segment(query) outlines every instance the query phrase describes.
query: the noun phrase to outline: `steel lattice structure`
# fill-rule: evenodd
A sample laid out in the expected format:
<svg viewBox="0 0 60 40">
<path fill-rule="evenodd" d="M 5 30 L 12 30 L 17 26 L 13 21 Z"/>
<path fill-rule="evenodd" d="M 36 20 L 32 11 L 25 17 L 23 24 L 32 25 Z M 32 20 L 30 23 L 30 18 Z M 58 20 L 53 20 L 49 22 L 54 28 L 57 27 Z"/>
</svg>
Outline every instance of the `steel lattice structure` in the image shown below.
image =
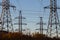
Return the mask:
<svg viewBox="0 0 60 40">
<path fill-rule="evenodd" d="M 43 23 L 43 19 L 42 18 L 44 17 L 40 17 L 40 22 L 36 24 L 39 24 L 40 25 L 39 29 L 35 29 L 40 31 L 40 34 L 43 34 L 43 31 L 48 29 L 44 29 L 43 25 L 46 25 L 46 23 Z"/>
<path fill-rule="evenodd" d="M 22 16 L 22 11 L 20 9 L 19 14 L 19 16 L 14 18 L 17 19 L 18 19 L 18 23 L 13 23 L 16 25 L 18 25 L 19 29 L 18 28 L 19 32 L 21 32 L 22 34 L 23 28 L 22 30 L 22 25 L 28 25 L 26 23 L 22 23 L 22 20 L 25 19 L 26 19 L 26 18 Z"/>
<path fill-rule="evenodd" d="M 58 6 L 57 8 L 57 0 L 50 0 L 50 6 L 43 7 L 46 8 L 50 9 L 50 12 L 48 24 L 47 30 L 48 28 L 47 32 L 48 36 L 53 37 L 54 36 L 58 37 L 59 33 L 59 28 L 60 26 L 59 19 L 57 11 L 57 9 L 60 9 Z"/>
<path fill-rule="evenodd" d="M 10 1 L 8 0 L 2 0 L 2 3 L 0 4 L 2 7 L 2 9 L 1 20 L 2 21 L 1 26 L 2 27 L 1 30 L 11 31 L 12 30 L 13 32 L 13 28 L 11 27 L 13 27 L 12 20 L 10 12 L 10 7 L 16 8 L 14 7 L 16 6 L 10 5 Z"/>
</svg>

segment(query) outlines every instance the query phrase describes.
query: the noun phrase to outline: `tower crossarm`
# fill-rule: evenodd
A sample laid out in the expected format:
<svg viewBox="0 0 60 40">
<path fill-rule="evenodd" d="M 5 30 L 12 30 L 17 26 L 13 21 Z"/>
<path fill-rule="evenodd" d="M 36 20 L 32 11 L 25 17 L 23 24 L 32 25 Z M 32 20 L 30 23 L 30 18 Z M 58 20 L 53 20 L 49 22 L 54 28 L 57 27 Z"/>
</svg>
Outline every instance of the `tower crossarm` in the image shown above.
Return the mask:
<svg viewBox="0 0 60 40">
<path fill-rule="evenodd" d="M 21 23 L 20 24 L 24 25 L 28 25 L 25 23 Z M 18 25 L 20 23 L 13 23 L 15 24 L 13 25 Z"/>
<path fill-rule="evenodd" d="M 50 6 L 45 6 L 44 9 L 50 9 Z M 55 8 L 58 9 L 60 9 L 60 7 Z M 52 6 L 52 8 L 53 8 L 53 7 Z"/>
<path fill-rule="evenodd" d="M 13 7 L 11 8 L 16 9 L 16 6 L 9 4 L 9 7 Z M 3 6 L 3 3 L 0 2 L 0 6 Z"/>
<path fill-rule="evenodd" d="M 46 23 L 41 23 L 44 25 L 46 25 Z M 40 23 L 37 23 L 38 26 Z"/>
</svg>

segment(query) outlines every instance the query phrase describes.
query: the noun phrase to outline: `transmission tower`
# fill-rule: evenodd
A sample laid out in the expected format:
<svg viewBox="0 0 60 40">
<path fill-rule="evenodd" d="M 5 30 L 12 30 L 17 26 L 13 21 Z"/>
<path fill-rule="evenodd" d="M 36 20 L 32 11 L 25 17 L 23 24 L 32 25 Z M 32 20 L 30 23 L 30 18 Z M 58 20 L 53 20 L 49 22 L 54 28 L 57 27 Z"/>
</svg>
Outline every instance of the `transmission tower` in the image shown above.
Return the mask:
<svg viewBox="0 0 60 40">
<path fill-rule="evenodd" d="M 59 22 L 60 24 L 58 15 L 57 10 L 58 9 L 60 9 L 58 6 L 57 8 L 57 0 L 50 0 L 50 6 L 47 6 L 43 8 L 47 9 L 45 8 L 50 9 L 50 12 L 48 24 L 47 30 L 48 28 L 47 32 L 48 36 L 53 37 L 51 36 L 55 36 L 58 37 L 59 33 L 59 29 L 60 25 Z"/>
<path fill-rule="evenodd" d="M 23 33 L 22 32 L 22 25 L 28 25 L 26 23 L 22 23 L 22 19 L 27 19 L 24 17 L 22 17 L 21 9 L 19 12 L 19 16 L 14 18 L 17 19 L 18 19 L 18 23 L 13 23 L 16 25 L 18 24 L 19 26 L 19 30 L 18 28 L 19 32 Z"/>
<path fill-rule="evenodd" d="M 0 17 L 0 31 L 1 29 L 1 23 L 2 25 L 1 15 Z"/>
<path fill-rule="evenodd" d="M 44 25 L 46 25 L 46 23 L 43 23 L 43 19 L 42 18 L 44 17 L 40 17 L 40 23 L 36 23 L 40 25 L 40 28 L 35 30 L 40 30 L 40 34 L 43 34 L 43 30 L 47 30 L 48 29 L 44 29 L 43 26 Z"/>
<path fill-rule="evenodd" d="M 2 4 L 1 2 L 0 6 L 2 6 L 2 10 L 1 19 L 2 23 L 1 24 L 1 30 L 5 30 L 8 31 L 13 30 L 12 25 L 13 27 L 12 20 L 10 12 L 10 7 L 15 8 L 15 6 L 10 4 L 10 1 L 8 0 L 2 0 Z"/>
</svg>

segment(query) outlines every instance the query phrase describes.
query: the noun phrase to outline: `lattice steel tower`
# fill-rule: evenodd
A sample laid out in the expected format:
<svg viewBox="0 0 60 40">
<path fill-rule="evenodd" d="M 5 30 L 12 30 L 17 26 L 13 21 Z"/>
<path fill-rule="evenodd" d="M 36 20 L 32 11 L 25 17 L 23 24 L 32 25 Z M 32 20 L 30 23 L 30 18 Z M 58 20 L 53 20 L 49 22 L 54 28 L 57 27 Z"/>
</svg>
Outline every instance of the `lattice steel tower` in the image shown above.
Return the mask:
<svg viewBox="0 0 60 40">
<path fill-rule="evenodd" d="M 18 23 L 14 23 L 14 24 L 19 26 L 19 30 L 18 28 L 19 32 L 21 32 L 22 34 L 23 28 L 22 30 L 22 25 L 27 25 L 27 24 L 22 22 L 24 18 L 25 20 L 26 18 L 22 16 L 22 11 L 20 9 L 19 14 L 19 16 L 14 18 L 17 19 L 18 19 Z"/>
<path fill-rule="evenodd" d="M 46 23 L 43 23 L 43 17 L 38 17 L 40 18 L 40 22 L 36 24 L 39 24 L 40 25 L 39 29 L 35 29 L 40 31 L 40 34 L 43 34 L 43 31 L 48 29 L 44 29 L 43 25 L 46 25 Z"/>
<path fill-rule="evenodd" d="M 2 27 L 1 25 L 2 29 L 0 30 L 6 30 L 7 31 L 12 30 L 13 32 L 12 28 L 13 30 L 12 25 L 13 27 L 12 20 L 10 12 L 10 7 L 16 8 L 14 7 L 16 6 L 10 5 L 10 1 L 8 0 L 2 0 L 2 5 L 1 3 L 2 8 L 2 12 L 1 16 L 2 24 L 1 23 Z"/>
<path fill-rule="evenodd" d="M 47 32 L 48 36 L 53 37 L 51 36 L 55 36 L 58 37 L 59 33 L 59 29 L 60 25 L 59 22 L 60 24 L 58 15 L 57 10 L 58 9 L 60 9 L 58 6 L 57 8 L 57 0 L 50 0 L 50 6 L 44 7 L 45 8 L 49 8 L 50 9 L 50 13 L 49 18 L 48 25 L 47 29 L 48 28 Z"/>
<path fill-rule="evenodd" d="M 43 34 L 43 21 L 41 16 L 40 19 L 40 33 Z"/>
</svg>

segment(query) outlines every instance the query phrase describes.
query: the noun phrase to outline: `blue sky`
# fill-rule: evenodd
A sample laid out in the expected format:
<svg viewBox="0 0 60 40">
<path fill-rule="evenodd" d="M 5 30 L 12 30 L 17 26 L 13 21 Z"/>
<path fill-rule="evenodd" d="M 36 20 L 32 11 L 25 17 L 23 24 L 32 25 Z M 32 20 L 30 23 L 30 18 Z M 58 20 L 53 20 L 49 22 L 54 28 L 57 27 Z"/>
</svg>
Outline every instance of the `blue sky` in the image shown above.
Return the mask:
<svg viewBox="0 0 60 40">
<path fill-rule="evenodd" d="M 22 15 L 27 18 L 25 20 L 23 20 L 24 23 L 27 23 L 27 25 L 23 26 L 23 29 L 29 28 L 31 32 L 32 31 L 32 32 L 35 32 L 36 31 L 35 29 L 37 28 L 39 28 L 39 25 L 36 25 L 36 23 L 38 23 L 39 22 L 39 17 L 41 17 L 42 16 L 43 17 L 43 22 L 46 23 L 48 22 L 48 17 L 49 17 L 49 9 L 46 9 L 45 11 L 43 7 L 48 6 L 49 5 L 49 0 L 10 0 L 10 4 L 15 5 L 16 6 L 16 11 L 13 10 L 11 10 L 11 15 L 12 15 L 12 17 L 14 19 L 15 17 L 18 16 L 19 13 L 18 10 L 22 10 Z M 60 3 L 59 4 L 60 0 L 58 0 L 58 5 L 60 7 Z M 60 10 L 58 10 L 58 13 L 60 17 L 60 14 L 59 13 L 60 13 L 59 11 L 60 11 Z M 45 29 L 47 27 L 47 25 L 44 26 Z M 18 28 L 15 26 L 15 29 Z M 2 0 L 0 0 L 1 2 Z M 12 9 L 12 8 L 11 9 Z M 1 9 L 0 9 L 1 10 Z M 1 12 L 1 11 L 0 11 Z M 17 21 L 16 21 L 17 22 Z"/>
<path fill-rule="evenodd" d="M 39 22 L 39 16 L 43 16 L 44 15 L 43 12 L 44 14 L 43 10 L 44 11 L 43 7 L 44 7 L 42 2 L 44 1 L 36 0 L 20 0 L 15 2 L 17 2 L 17 9 L 19 9 L 20 10 L 21 8 L 23 16 L 27 18 L 24 20 L 26 20 L 27 26 L 23 26 L 23 28 L 27 29 L 25 28 L 30 28 L 31 31 L 35 31 L 36 28 L 40 28 L 38 27 L 40 26 L 35 24 Z M 46 2 L 46 1 L 45 0 L 45 2 Z M 18 5 L 19 5 L 19 6 L 18 7 Z M 24 22 L 25 22 L 26 21 L 24 21 Z"/>
<path fill-rule="evenodd" d="M 47 2 L 49 0 L 43 1 L 37 0 L 21 0 L 13 2 L 16 3 L 17 6 L 18 7 L 16 8 L 20 10 L 21 8 L 23 16 L 27 18 L 23 21 L 25 22 L 26 19 L 27 26 L 23 26 L 23 28 L 30 28 L 31 31 L 35 31 L 36 28 L 40 28 L 38 27 L 40 26 L 35 24 L 39 22 L 39 16 L 43 16 L 44 14 L 44 8 L 43 10 L 44 4 L 47 3 L 49 5 Z M 44 3 L 42 2 L 46 2 Z M 45 4 L 45 6 L 46 6 L 46 5 Z"/>
</svg>

